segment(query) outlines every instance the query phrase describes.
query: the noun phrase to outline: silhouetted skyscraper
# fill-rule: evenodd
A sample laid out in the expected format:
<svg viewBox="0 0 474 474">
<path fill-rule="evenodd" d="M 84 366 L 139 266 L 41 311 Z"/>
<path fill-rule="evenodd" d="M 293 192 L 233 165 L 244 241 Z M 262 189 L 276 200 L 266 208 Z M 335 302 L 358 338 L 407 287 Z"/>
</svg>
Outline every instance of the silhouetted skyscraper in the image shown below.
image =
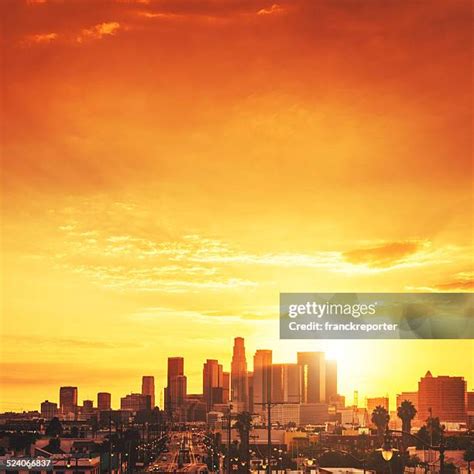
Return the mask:
<svg viewBox="0 0 474 474">
<path fill-rule="evenodd" d="M 338 389 L 337 361 L 333 360 L 326 360 L 326 398 L 325 396 L 327 402 L 334 401 L 337 399 Z"/>
<path fill-rule="evenodd" d="M 207 360 L 203 367 L 203 397 L 208 411 L 211 410 L 213 403 L 223 403 L 223 374 L 222 365 L 219 364 L 217 360 L 211 359 L 207 359 Z"/>
<path fill-rule="evenodd" d="M 247 365 L 245 351 L 244 339 L 241 337 L 236 337 L 234 341 L 233 353 L 231 365 L 231 389 L 232 393 L 231 398 L 234 408 L 238 411 L 243 411 L 248 409 L 248 380 Z"/>
<path fill-rule="evenodd" d="M 255 408 L 253 402 L 253 372 L 248 371 L 248 375 L 247 377 L 248 385 L 248 405 L 246 409 L 251 413 L 255 413 Z"/>
<path fill-rule="evenodd" d="M 155 406 L 155 394 L 154 377 L 152 376 L 143 376 L 142 379 L 142 394 L 150 396 L 150 401 L 152 410 Z"/>
<path fill-rule="evenodd" d="M 223 403 L 228 403 L 230 400 L 230 373 L 228 372 L 223 372 Z"/>
<path fill-rule="evenodd" d="M 167 385 L 165 389 L 165 409 L 170 415 L 179 407 L 183 404 L 186 397 L 187 387 L 187 380 L 184 374 L 184 357 L 170 357 L 168 360 Z"/>
<path fill-rule="evenodd" d="M 300 403 L 301 397 L 302 369 L 300 365 L 296 364 L 274 364 L 272 367 L 272 402 L 279 403 Z"/>
<path fill-rule="evenodd" d="M 121 398 L 121 410 L 127 410 L 131 411 L 136 412 L 143 410 L 151 410 L 151 399 L 149 395 L 145 395 L 140 393 L 133 393 Z"/>
<path fill-rule="evenodd" d="M 42 417 L 46 420 L 50 420 L 58 415 L 58 411 L 57 404 L 47 400 L 41 403 L 41 405 L 40 412 Z"/>
<path fill-rule="evenodd" d="M 302 395 L 301 403 L 315 403 L 324 402 L 326 398 L 326 385 L 325 362 L 324 353 L 318 352 L 297 352 L 297 363 L 302 367 Z"/>
<path fill-rule="evenodd" d="M 98 410 L 101 411 L 109 411 L 111 408 L 111 394 L 107 392 L 99 392 L 97 395 L 97 402 Z"/>
<path fill-rule="evenodd" d="M 433 417 L 438 417 L 441 422 L 453 422 L 464 423 L 467 417 L 466 406 L 467 391 L 466 382 L 463 377 L 439 376 L 434 378 L 429 370 L 425 376 L 420 379 L 418 386 L 418 415 L 420 420 L 426 420 L 430 415 L 430 410 Z"/>
<path fill-rule="evenodd" d="M 78 391 L 77 387 L 67 386 L 63 386 L 65 387 L 60 387 L 60 410 L 63 415 L 66 415 L 71 413 L 75 414 L 78 402 Z"/>
<path fill-rule="evenodd" d="M 263 404 L 269 402 L 271 398 L 272 360 L 272 350 L 257 350 L 254 356 L 253 373 L 253 403 L 255 411 L 261 411 L 265 409 Z"/>
</svg>

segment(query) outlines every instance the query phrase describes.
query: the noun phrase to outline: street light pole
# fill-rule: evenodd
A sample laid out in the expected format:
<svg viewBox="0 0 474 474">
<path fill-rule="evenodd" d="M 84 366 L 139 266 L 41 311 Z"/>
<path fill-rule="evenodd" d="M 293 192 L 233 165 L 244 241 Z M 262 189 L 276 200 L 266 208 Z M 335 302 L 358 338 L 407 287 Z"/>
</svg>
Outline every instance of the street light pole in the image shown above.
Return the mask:
<svg viewBox="0 0 474 474">
<path fill-rule="evenodd" d="M 444 438 L 442 432 L 441 435 L 440 442 L 438 446 L 434 446 L 426 442 L 418 436 L 412 434 L 412 433 L 400 430 L 391 430 L 387 428 L 386 433 L 386 437 L 390 438 L 392 433 L 400 433 L 411 437 L 429 449 L 439 452 L 440 470 L 440 474 L 445 474 L 445 455 L 446 447 L 444 442 Z M 381 450 L 383 455 L 388 450 L 393 452 L 393 448 L 392 450 L 391 447 L 386 448 L 384 446 Z M 392 458 L 390 455 L 388 461 Z"/>
</svg>

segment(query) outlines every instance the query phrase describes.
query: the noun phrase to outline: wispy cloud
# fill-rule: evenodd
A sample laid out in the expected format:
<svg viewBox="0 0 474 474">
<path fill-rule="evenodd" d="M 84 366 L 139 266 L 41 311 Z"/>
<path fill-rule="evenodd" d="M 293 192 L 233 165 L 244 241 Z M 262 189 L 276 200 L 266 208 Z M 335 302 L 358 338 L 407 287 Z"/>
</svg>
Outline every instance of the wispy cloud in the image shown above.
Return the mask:
<svg viewBox="0 0 474 474">
<path fill-rule="evenodd" d="M 158 292 L 173 293 L 213 291 L 230 291 L 275 285 L 274 273 L 279 267 L 283 272 L 305 270 L 352 275 L 370 275 L 398 270 L 455 262 L 463 251 L 459 248 L 446 246 L 436 247 L 429 241 L 413 240 L 377 243 L 346 250 L 332 250 L 309 252 L 280 252 L 266 253 L 250 252 L 226 241 L 195 234 L 189 234 L 173 239 L 150 238 L 132 233 L 119 233 L 82 227 L 76 222 L 67 222 L 59 226 L 59 232 L 64 235 L 65 247 L 54 256 L 57 265 L 63 269 L 81 275 L 101 286 L 122 291 Z"/>
<path fill-rule="evenodd" d="M 357 265 L 364 265 L 373 268 L 383 268 L 407 262 L 409 257 L 414 255 L 424 248 L 429 248 L 429 242 L 411 241 L 404 241 L 402 242 L 388 242 L 377 246 L 366 248 L 358 248 L 344 252 L 343 256 L 347 262 Z"/>
<path fill-rule="evenodd" d="M 435 287 L 441 291 L 446 290 L 451 291 L 449 290 L 465 291 L 474 289 L 474 271 L 467 271 L 465 272 L 459 272 L 451 279 L 443 282 L 439 282 Z"/>
<path fill-rule="evenodd" d="M 280 14 L 284 12 L 285 10 L 284 8 L 277 4 L 273 4 L 269 7 L 260 9 L 257 13 L 259 15 L 269 15 Z"/>
<path fill-rule="evenodd" d="M 263 321 L 273 320 L 279 314 L 279 310 L 278 306 L 257 306 L 245 306 L 226 310 L 222 309 L 216 310 L 212 309 L 192 310 L 184 310 L 176 308 L 166 307 L 146 307 L 130 315 L 129 318 L 135 321 L 147 322 L 169 320 L 178 320 L 189 319 L 194 322 L 197 320 L 201 323 L 212 324 L 210 325 L 221 324 L 225 325 L 243 321 L 249 324 L 254 324 L 259 321 Z"/>
<path fill-rule="evenodd" d="M 82 30 L 76 38 L 77 42 L 81 43 L 88 40 L 98 40 L 103 38 L 103 37 L 116 35 L 121 26 L 118 22 L 113 21 L 111 22 L 104 22 Z"/>
<path fill-rule="evenodd" d="M 438 281 L 432 284 L 420 287 L 410 287 L 407 289 L 414 291 L 420 291 L 435 292 L 439 291 L 444 292 L 468 292 L 474 290 L 474 271 L 465 271 L 463 272 L 459 272 L 455 274 L 450 278 L 448 278 L 444 281 Z"/>
<path fill-rule="evenodd" d="M 26 36 L 25 41 L 24 39 L 24 44 L 48 44 L 54 41 L 58 38 L 58 34 L 53 32 L 48 32 L 50 33 L 42 33 L 30 35 Z"/>
</svg>

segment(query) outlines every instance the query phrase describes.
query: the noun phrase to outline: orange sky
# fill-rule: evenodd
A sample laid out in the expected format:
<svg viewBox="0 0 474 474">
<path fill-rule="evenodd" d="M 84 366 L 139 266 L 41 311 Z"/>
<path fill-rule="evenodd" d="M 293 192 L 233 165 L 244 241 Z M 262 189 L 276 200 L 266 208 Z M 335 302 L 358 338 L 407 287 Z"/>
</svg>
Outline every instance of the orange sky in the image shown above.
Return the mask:
<svg viewBox="0 0 474 474">
<path fill-rule="evenodd" d="M 139 388 L 139 376 L 152 373 L 163 387 L 167 355 L 184 355 L 191 391 L 200 391 L 202 364 L 206 358 L 218 358 L 228 367 L 234 335 L 246 336 L 249 356 L 258 348 L 273 348 L 276 361 L 294 360 L 297 349 L 324 350 L 339 361 L 340 391 L 351 399 L 354 388 L 362 397 L 415 389 L 418 378 L 430 369 L 436 374 L 464 375 L 474 386 L 474 343 L 470 341 L 304 342 L 278 340 L 277 308 L 279 291 L 473 291 L 472 165 L 472 14 L 470 1 L 294 0 L 290 1 L 202 0 L 69 1 L 32 0 L 1 2 L 4 37 L 2 104 L 4 120 L 2 166 L 2 357 L 0 410 L 37 408 L 42 399 L 57 400 L 59 384 L 79 384 L 79 398 L 95 398 L 96 391 L 111 390 L 117 407 L 119 396 Z"/>
</svg>

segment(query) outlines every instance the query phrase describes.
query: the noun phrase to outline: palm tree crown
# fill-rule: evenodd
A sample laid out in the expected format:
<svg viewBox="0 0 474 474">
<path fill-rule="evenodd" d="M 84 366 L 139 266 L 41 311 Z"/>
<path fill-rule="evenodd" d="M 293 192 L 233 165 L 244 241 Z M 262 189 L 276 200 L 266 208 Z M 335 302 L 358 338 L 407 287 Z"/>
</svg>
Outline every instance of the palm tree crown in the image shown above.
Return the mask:
<svg viewBox="0 0 474 474">
<path fill-rule="evenodd" d="M 411 422 L 416 415 L 417 414 L 417 410 L 411 401 L 405 399 L 400 405 L 397 410 L 397 415 L 402 421 L 402 430 L 410 433 L 411 427 Z"/>
<path fill-rule="evenodd" d="M 372 413 L 371 418 L 372 423 L 377 426 L 377 430 L 379 435 L 383 435 L 385 429 L 388 424 L 390 418 L 388 412 L 384 407 L 380 406 L 376 406 Z"/>
</svg>

